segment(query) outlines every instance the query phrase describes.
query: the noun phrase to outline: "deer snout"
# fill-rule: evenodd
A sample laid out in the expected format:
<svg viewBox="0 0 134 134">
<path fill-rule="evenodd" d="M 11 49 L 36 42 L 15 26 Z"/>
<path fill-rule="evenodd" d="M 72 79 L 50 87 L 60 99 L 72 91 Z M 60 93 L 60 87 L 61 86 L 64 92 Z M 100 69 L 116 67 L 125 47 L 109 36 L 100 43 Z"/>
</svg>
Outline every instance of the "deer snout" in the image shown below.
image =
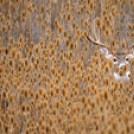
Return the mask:
<svg viewBox="0 0 134 134">
<path fill-rule="evenodd" d="M 125 69 L 123 68 L 127 65 L 123 64 L 120 64 L 119 67 L 120 70 Z"/>
</svg>

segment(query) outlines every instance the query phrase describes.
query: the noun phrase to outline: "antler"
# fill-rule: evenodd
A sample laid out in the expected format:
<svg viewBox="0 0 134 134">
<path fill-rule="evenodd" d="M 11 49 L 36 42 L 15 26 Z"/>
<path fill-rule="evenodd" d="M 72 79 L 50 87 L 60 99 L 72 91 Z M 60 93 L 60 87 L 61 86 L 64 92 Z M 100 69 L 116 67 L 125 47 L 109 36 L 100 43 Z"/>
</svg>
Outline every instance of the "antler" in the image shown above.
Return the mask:
<svg viewBox="0 0 134 134">
<path fill-rule="evenodd" d="M 132 44 L 126 48 L 126 53 L 128 53 L 133 47 L 134 49 L 134 43 Z"/>
<path fill-rule="evenodd" d="M 130 45 L 128 45 L 127 34 L 126 35 L 126 42 L 127 44 L 125 53 L 127 53 L 134 47 L 134 43 L 133 43 Z"/>
<path fill-rule="evenodd" d="M 95 38 L 95 40 L 93 37 L 89 36 L 89 32 L 87 38 L 87 39 L 93 43 L 93 44 L 98 45 L 99 45 L 106 48 L 114 55 L 124 55 L 128 54 L 131 49 L 134 48 L 134 43 L 133 43 L 130 45 L 128 45 L 127 34 L 126 35 L 126 48 L 125 52 L 116 52 L 110 47 L 102 43 L 101 43 L 96 34 L 95 25 L 95 19 L 93 22 L 93 30 Z"/>
<path fill-rule="evenodd" d="M 100 42 L 98 38 L 97 37 L 95 27 L 95 19 L 93 25 L 94 25 L 93 28 L 95 36 L 95 40 L 91 37 L 89 36 L 89 32 L 87 38 L 87 39 L 96 45 L 99 45 L 105 47 L 109 50 L 111 49 L 106 45 Z"/>
</svg>

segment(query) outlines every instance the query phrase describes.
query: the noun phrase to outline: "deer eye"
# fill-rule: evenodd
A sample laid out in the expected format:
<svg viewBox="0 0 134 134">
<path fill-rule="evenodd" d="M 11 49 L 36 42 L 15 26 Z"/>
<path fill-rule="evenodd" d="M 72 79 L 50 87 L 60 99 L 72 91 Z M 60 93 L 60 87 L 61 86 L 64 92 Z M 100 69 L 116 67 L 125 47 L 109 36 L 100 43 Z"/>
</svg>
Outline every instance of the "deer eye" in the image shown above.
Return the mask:
<svg viewBox="0 0 134 134">
<path fill-rule="evenodd" d="M 129 59 L 130 58 L 126 57 L 126 61 L 129 61 Z"/>
<path fill-rule="evenodd" d="M 113 59 L 114 62 L 117 62 L 117 58 L 115 56 Z"/>
</svg>

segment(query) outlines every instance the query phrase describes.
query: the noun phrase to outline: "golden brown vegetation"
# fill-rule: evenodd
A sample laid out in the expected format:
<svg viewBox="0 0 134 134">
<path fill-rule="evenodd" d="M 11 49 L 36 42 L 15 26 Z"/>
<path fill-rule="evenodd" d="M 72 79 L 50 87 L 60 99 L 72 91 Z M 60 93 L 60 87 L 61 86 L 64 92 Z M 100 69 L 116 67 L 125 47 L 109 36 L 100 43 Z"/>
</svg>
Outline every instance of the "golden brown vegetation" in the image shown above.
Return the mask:
<svg viewBox="0 0 134 134">
<path fill-rule="evenodd" d="M 132 24 L 132 20 L 126 25 L 121 20 L 123 16 L 127 17 L 127 7 L 129 5 L 131 12 L 134 4 L 132 0 L 128 2 L 125 0 L 72 0 L 0 0 L 0 134 L 17 134 L 21 133 L 26 134 L 88 134 L 134 134 L 134 103 L 133 105 L 134 97 L 133 91 L 134 89 L 134 77 L 133 73 L 134 69 L 134 59 L 130 60 L 131 70 L 130 81 L 126 83 L 122 80 L 118 81 L 114 81 L 113 71 L 114 69 L 119 72 L 119 68 L 114 68 L 113 61 L 105 58 L 99 50 L 99 46 L 95 46 L 87 41 L 88 30 L 92 23 L 91 22 L 96 18 L 97 33 L 100 37 L 101 41 L 109 45 L 110 45 L 111 36 L 114 40 L 113 46 L 115 50 L 119 50 L 120 32 L 122 24 L 126 26 L 128 39 L 129 42 L 133 41 L 132 35 L 134 28 Z M 125 40 L 121 40 L 121 44 L 123 49 L 126 47 Z M 124 67 L 124 71 L 126 71 L 128 67 Z M 120 76 L 122 76 L 124 72 L 120 72 Z M 133 19 L 130 13 L 129 17 Z M 100 16 L 96 17 L 99 14 L 100 12 Z"/>
</svg>

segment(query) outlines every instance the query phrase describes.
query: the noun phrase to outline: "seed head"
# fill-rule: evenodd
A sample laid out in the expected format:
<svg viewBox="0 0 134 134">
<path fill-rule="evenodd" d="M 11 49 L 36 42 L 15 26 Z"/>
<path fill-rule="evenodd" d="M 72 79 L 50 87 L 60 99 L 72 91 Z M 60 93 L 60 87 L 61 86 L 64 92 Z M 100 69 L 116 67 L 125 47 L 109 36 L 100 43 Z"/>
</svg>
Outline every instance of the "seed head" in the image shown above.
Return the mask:
<svg viewBox="0 0 134 134">
<path fill-rule="evenodd" d="M 101 22 L 100 18 L 96 18 L 96 23 L 97 27 L 101 28 L 99 27 L 101 27 Z"/>
</svg>

